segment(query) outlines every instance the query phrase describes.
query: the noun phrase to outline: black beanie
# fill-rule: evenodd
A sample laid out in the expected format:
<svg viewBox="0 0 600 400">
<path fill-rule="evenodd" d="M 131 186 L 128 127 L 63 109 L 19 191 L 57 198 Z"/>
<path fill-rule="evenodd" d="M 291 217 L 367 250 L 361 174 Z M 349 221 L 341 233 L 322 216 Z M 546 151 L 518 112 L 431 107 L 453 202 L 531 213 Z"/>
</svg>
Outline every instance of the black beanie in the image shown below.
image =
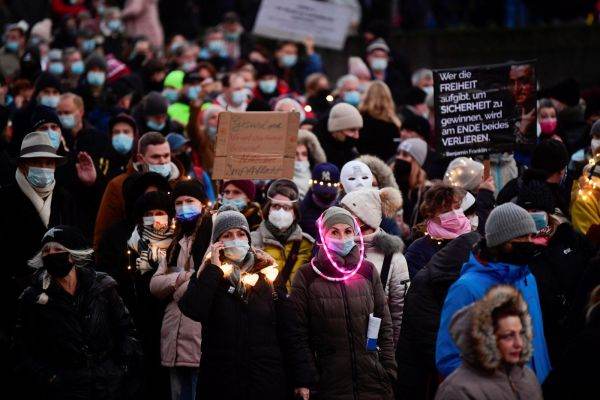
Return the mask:
<svg viewBox="0 0 600 400">
<path fill-rule="evenodd" d="M 38 77 L 35 82 L 35 96 L 42 90 L 48 88 L 54 88 L 58 90 L 58 91 L 62 93 L 62 86 L 59 79 L 54 75 L 47 72 L 42 72 Z"/>
<path fill-rule="evenodd" d="M 149 116 L 163 115 L 167 113 L 168 103 L 166 99 L 159 93 L 153 91 L 146 96 L 144 100 L 144 115 Z"/>
<path fill-rule="evenodd" d="M 125 113 L 120 113 L 109 120 L 108 128 L 109 136 L 112 131 L 113 127 L 118 123 L 125 123 L 131 126 L 133 130 L 135 136 L 137 137 L 138 132 L 137 127 L 137 125 L 134 118 L 129 115 Z"/>
<path fill-rule="evenodd" d="M 34 109 L 31 118 L 30 122 L 32 130 L 36 130 L 40 125 L 47 123 L 55 123 L 61 126 L 60 120 L 57 113 L 55 109 L 47 106 L 41 105 L 37 105 Z"/>
<path fill-rule="evenodd" d="M 59 225 L 48 230 L 44 235 L 41 242 L 42 246 L 50 242 L 55 242 L 60 244 L 70 250 L 82 250 L 87 249 L 90 247 L 82 233 L 78 228 L 71 226 L 63 225 Z"/>
<path fill-rule="evenodd" d="M 193 197 L 202 202 L 206 201 L 207 198 L 204 186 L 201 182 L 195 179 L 189 179 L 180 181 L 176 184 L 171 194 L 172 201 L 175 201 L 178 197 L 183 196 L 188 196 Z"/>
<path fill-rule="evenodd" d="M 409 89 L 409 90 L 406 95 L 406 98 L 405 103 L 408 105 L 414 106 L 416 105 L 425 103 L 427 94 L 424 90 L 414 86 Z"/>
<path fill-rule="evenodd" d="M 136 221 L 141 221 L 143 217 L 148 211 L 155 210 L 163 210 L 168 214 L 170 218 L 174 215 L 172 203 L 168 194 L 161 191 L 151 191 L 143 194 L 135 203 L 134 213 Z"/>
<path fill-rule="evenodd" d="M 85 70 L 88 71 L 92 69 L 93 68 L 99 68 L 106 72 L 107 68 L 107 63 L 105 60 L 105 58 L 96 53 L 91 53 L 93 54 L 89 55 L 85 61 Z"/>
<path fill-rule="evenodd" d="M 524 180 L 520 186 L 519 189 L 516 203 L 523 208 L 530 210 L 539 210 L 544 211 L 550 214 L 554 212 L 555 206 L 554 198 L 551 190 L 545 182 L 534 179 L 529 180 Z"/>
<path fill-rule="evenodd" d="M 560 82 L 547 90 L 547 95 L 569 106 L 575 106 L 579 103 L 580 97 L 580 90 L 579 85 L 576 80 L 572 78 L 568 78 Z"/>
<path fill-rule="evenodd" d="M 152 186 L 165 193 L 168 193 L 171 189 L 167 179 L 158 173 L 152 172 L 135 172 L 126 178 L 123 184 L 123 194 L 127 219 L 133 224 L 135 223 L 134 211 L 137 199 L 141 197 L 145 193 L 148 188 Z"/>
<path fill-rule="evenodd" d="M 531 167 L 535 169 L 543 170 L 549 175 L 562 171 L 567 165 L 569 161 L 569 154 L 564 144 L 558 140 L 552 139 L 547 139 L 537 144 L 532 153 Z"/>
</svg>

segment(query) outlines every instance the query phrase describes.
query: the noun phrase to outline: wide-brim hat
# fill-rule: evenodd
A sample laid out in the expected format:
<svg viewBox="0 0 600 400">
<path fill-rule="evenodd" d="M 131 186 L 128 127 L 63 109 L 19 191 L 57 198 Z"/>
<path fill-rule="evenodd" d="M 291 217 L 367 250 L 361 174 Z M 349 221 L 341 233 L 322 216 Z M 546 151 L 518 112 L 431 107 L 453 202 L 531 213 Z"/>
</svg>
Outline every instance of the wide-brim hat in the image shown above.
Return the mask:
<svg viewBox="0 0 600 400">
<path fill-rule="evenodd" d="M 24 137 L 21 146 L 20 154 L 18 160 L 24 160 L 36 158 L 48 158 L 55 159 L 58 165 L 66 163 L 66 158 L 60 155 L 56 154 L 56 149 L 51 144 L 50 138 L 46 132 L 31 132 Z"/>
</svg>

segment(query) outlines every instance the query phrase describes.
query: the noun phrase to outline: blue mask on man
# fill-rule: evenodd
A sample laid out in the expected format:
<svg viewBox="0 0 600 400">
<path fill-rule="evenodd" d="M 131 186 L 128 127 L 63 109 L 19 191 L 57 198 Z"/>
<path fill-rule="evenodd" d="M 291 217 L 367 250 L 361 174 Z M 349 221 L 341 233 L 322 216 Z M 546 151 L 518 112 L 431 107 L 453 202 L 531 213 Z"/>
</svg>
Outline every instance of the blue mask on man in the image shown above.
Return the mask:
<svg viewBox="0 0 600 400">
<path fill-rule="evenodd" d="M 51 144 L 53 148 L 58 149 L 60 145 L 61 140 L 61 132 L 50 129 L 47 129 L 45 132 L 48 134 Z"/>
<path fill-rule="evenodd" d="M 105 73 L 100 71 L 89 71 L 87 74 L 87 80 L 90 85 L 95 86 L 101 86 L 104 84 L 105 80 Z"/>
<path fill-rule="evenodd" d="M 161 131 L 164 129 L 165 125 L 165 122 L 159 123 L 151 119 L 148 119 L 147 122 L 147 126 L 152 130 L 157 131 Z"/>
<path fill-rule="evenodd" d="M 125 155 L 131 150 L 133 142 L 133 138 L 129 135 L 122 133 L 118 133 L 113 135 L 111 140 L 113 148 L 120 154 Z"/>
<path fill-rule="evenodd" d="M 285 68 L 290 68 L 294 66 L 297 62 L 297 55 L 293 54 L 285 54 L 281 56 L 280 56 L 279 60 L 281 65 Z"/>
<path fill-rule="evenodd" d="M 53 62 L 49 64 L 48 69 L 49 72 L 54 75 L 62 75 L 64 72 L 64 66 L 62 63 L 58 62 Z"/>
<path fill-rule="evenodd" d="M 266 80 L 259 80 L 259 87 L 262 92 L 267 94 L 271 94 L 275 92 L 277 85 L 277 80 L 275 79 L 270 79 Z"/>
<path fill-rule="evenodd" d="M 75 62 L 71 64 L 70 69 L 72 74 L 76 75 L 80 75 L 84 72 L 85 68 L 84 63 L 81 61 L 75 61 Z"/>
<path fill-rule="evenodd" d="M 360 94 L 358 91 L 352 90 L 354 91 L 348 91 L 344 93 L 343 97 L 343 101 L 354 106 L 358 106 L 360 102 Z"/>
<path fill-rule="evenodd" d="M 39 99 L 40 104 L 41 104 L 48 107 L 55 108 L 57 107 L 60 100 L 60 96 L 58 95 L 41 95 Z"/>
<path fill-rule="evenodd" d="M 150 172 L 154 172 L 159 174 L 166 178 L 170 177 L 171 171 L 171 165 L 172 164 L 169 163 L 165 164 L 148 164 L 148 169 Z"/>
<path fill-rule="evenodd" d="M 54 182 L 54 169 L 46 168 L 33 167 L 29 167 L 27 178 L 28 182 L 33 186 L 37 188 L 44 188 L 48 186 Z"/>
</svg>

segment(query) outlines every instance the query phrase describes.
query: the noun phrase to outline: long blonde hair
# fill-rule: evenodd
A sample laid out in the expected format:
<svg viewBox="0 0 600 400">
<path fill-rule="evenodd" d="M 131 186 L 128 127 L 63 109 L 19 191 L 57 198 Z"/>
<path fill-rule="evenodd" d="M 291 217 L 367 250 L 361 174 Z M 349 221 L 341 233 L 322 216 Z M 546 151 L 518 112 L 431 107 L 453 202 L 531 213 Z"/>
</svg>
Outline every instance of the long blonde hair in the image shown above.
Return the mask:
<svg viewBox="0 0 600 400">
<path fill-rule="evenodd" d="M 395 112 L 395 107 L 389 87 L 384 82 L 378 81 L 374 81 L 369 87 L 362 103 L 360 104 L 359 109 L 362 113 L 366 113 L 370 115 L 374 118 L 395 124 L 399 128 L 401 127 L 401 123 Z"/>
</svg>

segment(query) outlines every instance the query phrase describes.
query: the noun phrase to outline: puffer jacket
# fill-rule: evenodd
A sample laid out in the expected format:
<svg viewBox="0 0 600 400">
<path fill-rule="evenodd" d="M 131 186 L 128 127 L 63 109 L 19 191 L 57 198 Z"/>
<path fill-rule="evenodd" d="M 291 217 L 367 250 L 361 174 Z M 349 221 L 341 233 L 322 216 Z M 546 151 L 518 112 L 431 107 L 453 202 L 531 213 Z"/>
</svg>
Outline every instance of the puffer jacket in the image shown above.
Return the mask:
<svg viewBox="0 0 600 400">
<path fill-rule="evenodd" d="M 120 399 L 126 390 L 124 386 L 125 380 L 130 388 L 137 385 L 132 376 L 126 376 L 126 372 L 139 365 L 141 360 L 141 346 L 137 340 L 134 326 L 131 318 L 116 290 L 116 282 L 107 274 L 95 272 L 91 265 L 87 267 L 77 267 L 77 290 L 72 297 L 42 269 L 34 276 L 33 283 L 21 294 L 15 338 L 17 376 L 21 379 L 21 397 L 34 399 Z"/>
<path fill-rule="evenodd" d="M 283 303 L 287 302 L 286 296 L 274 296 L 273 288 L 259 271 L 273 263 L 272 257 L 258 249 L 251 249 L 254 260 L 247 272 L 258 274 L 259 278 L 253 287 L 247 287 L 245 297 L 238 295 L 228 279 L 224 277 L 222 269 L 207 260 L 199 273 L 191 275 L 187 290 L 179 301 L 179 307 L 185 316 L 202 323 L 202 361 L 200 365 L 197 387 L 197 398 L 207 400 L 278 400 L 285 399 L 286 379 L 280 341 L 282 333 L 281 324 L 285 319 Z"/>
<path fill-rule="evenodd" d="M 453 337 L 460 349 L 463 364 L 443 381 L 436 395 L 435 400 L 481 399 L 486 400 L 512 400 L 517 399 L 542 400 L 542 391 L 534 372 L 525 365 L 529 360 L 533 352 L 532 345 L 533 332 L 531 320 L 527 311 L 527 305 L 516 289 L 509 286 L 499 286 L 490 290 L 484 299 L 460 310 L 454 315 L 450 329 Z M 491 315 L 496 308 L 509 303 L 513 303 L 518 311 L 523 328 L 523 348 L 519 362 L 513 365 L 505 365 L 497 347 Z"/>
<path fill-rule="evenodd" d="M 294 275 L 300 266 L 306 263 L 311 259 L 314 240 L 310 235 L 304 233 L 298 224 L 284 246 L 277 240 L 267 227 L 264 221 L 260 224 L 257 230 L 251 233 L 252 246 L 261 249 L 273 257 L 278 266 L 280 274 L 286 263 L 287 258 L 290 254 L 294 243 L 300 241 L 300 244 L 296 260 L 292 268 L 291 274 L 286 282 L 284 282 L 289 291 L 291 288 L 291 283 Z"/>
<path fill-rule="evenodd" d="M 296 312 L 296 324 L 288 336 L 289 342 L 286 347 L 294 355 L 289 357 L 298 361 L 292 367 L 292 372 L 294 387 L 309 387 L 320 398 L 331 400 L 372 400 L 393 399 L 392 383 L 396 376 L 396 364 L 394 359 L 392 323 L 377 269 L 368 261 L 364 260 L 356 273 L 344 281 L 331 281 L 316 273 L 315 267 L 324 274 L 331 277 L 340 277 L 340 273 L 332 266 L 322 247 L 316 257 L 300 268 L 294 277 L 290 299 Z M 379 351 L 368 351 L 366 347 L 369 318 L 370 313 L 381 319 L 378 340 Z M 358 245 L 343 259 L 335 254 L 331 255 L 341 268 L 354 269 L 359 260 Z"/>
<path fill-rule="evenodd" d="M 167 266 L 167 257 L 162 258 L 160 265 L 150 281 L 149 289 L 152 294 L 160 299 L 171 299 L 165 310 L 161 331 L 161 362 L 163 366 L 170 367 L 180 366 L 197 368 L 200 362 L 201 330 L 201 324 L 183 315 L 177 304 L 187 289 L 190 277 L 195 272 L 193 258 L 190 254 L 192 246 L 192 236 L 185 236 L 179 240 L 180 249 L 176 266 Z M 189 261 L 189 269 L 184 267 Z"/>
<path fill-rule="evenodd" d="M 400 335 L 400 330 L 402 323 L 404 304 L 404 298 L 409 286 L 410 282 L 407 263 L 402 252 L 404 244 L 400 238 L 386 233 L 379 228 L 373 234 L 363 236 L 366 252 L 366 259 L 372 263 L 376 268 L 379 275 L 381 276 L 382 269 L 386 256 L 390 255 L 391 257 L 389 270 L 386 282 L 382 282 L 388 305 L 392 321 L 394 344 L 395 346 Z"/>
</svg>

